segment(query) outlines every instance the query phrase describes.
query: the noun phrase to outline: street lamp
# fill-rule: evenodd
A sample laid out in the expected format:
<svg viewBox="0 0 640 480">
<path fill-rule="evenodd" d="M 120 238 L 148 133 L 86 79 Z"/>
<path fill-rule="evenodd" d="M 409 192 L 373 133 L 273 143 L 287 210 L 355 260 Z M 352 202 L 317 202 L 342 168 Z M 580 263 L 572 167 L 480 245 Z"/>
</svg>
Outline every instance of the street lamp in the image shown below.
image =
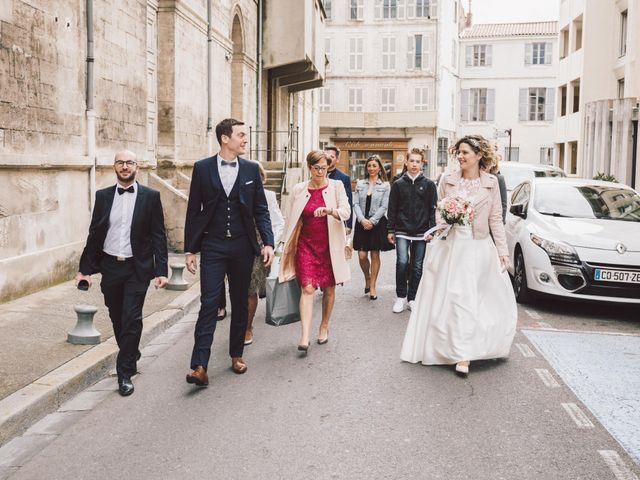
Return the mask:
<svg viewBox="0 0 640 480">
<path fill-rule="evenodd" d="M 511 155 L 512 137 L 512 130 L 513 129 L 509 128 L 505 130 L 505 135 L 506 133 L 509 137 L 509 145 L 508 160 L 510 163 L 511 159 Z"/>
</svg>

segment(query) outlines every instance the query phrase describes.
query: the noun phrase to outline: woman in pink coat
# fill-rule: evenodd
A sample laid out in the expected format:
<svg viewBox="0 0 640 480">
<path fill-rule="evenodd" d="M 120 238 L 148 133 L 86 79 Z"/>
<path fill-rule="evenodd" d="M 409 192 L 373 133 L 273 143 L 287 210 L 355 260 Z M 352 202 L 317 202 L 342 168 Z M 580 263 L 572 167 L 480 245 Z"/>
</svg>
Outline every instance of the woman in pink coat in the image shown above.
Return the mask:
<svg viewBox="0 0 640 480">
<path fill-rule="evenodd" d="M 470 225 L 454 225 L 444 240 L 442 234 L 434 240 L 424 263 L 423 274 L 402 346 L 401 359 L 412 363 L 456 365 L 457 374 L 468 375 L 470 361 L 504 357 L 508 357 L 516 328 L 517 309 L 513 291 L 506 269 L 510 262 L 502 218 L 502 208 L 497 178 L 481 170 L 490 169 L 494 162 L 494 150 L 484 137 L 472 135 L 461 138 L 453 148 L 460 165 L 460 171 L 443 175 L 439 184 L 440 201 L 448 197 L 457 197 L 471 202 L 475 214 Z M 438 214 L 438 223 L 445 223 Z"/>
<path fill-rule="evenodd" d="M 283 238 L 284 246 L 278 281 L 283 282 L 296 277 L 301 289 L 300 309 L 301 325 L 301 333 L 298 350 L 306 353 L 310 344 L 310 332 L 313 309 L 313 294 L 319 287 L 323 291 L 322 316 L 317 342 L 322 345 L 328 342 L 328 332 L 329 322 L 335 299 L 335 285 L 344 283 L 350 279 L 350 270 L 345 257 L 346 235 L 344 221 L 349 218 L 351 212 L 346 193 L 342 182 L 327 179 L 327 160 L 323 151 L 311 151 L 306 158 L 311 180 L 294 185 L 286 218 Z"/>
</svg>

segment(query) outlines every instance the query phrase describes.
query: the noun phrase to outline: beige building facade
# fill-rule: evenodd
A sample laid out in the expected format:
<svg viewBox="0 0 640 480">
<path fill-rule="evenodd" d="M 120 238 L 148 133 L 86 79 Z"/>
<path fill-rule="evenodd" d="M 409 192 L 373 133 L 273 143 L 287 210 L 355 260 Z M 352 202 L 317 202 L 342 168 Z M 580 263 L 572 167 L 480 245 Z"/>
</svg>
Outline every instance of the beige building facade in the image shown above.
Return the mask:
<svg viewBox="0 0 640 480">
<path fill-rule="evenodd" d="M 290 166 L 295 166 L 303 152 L 318 144 L 317 93 L 313 90 L 323 82 L 324 54 L 319 37 L 325 22 L 321 0 L 143 0 L 126 3 L 114 0 L 3 0 L 0 4 L 0 301 L 4 301 L 67 279 L 74 275 L 87 233 L 95 190 L 114 183 L 112 166 L 114 152 L 125 147 L 137 154 L 140 166 L 139 181 L 161 190 L 171 248 L 180 250 L 191 164 L 218 150 L 213 129 L 221 119 L 231 116 L 243 119 L 252 131 L 297 131 L 296 156 L 289 154 Z M 266 140 L 271 133 L 252 136 L 252 158 L 278 162 L 278 152 L 291 145 L 291 134 Z M 295 8 L 304 12 L 298 29 L 265 29 L 267 20 Z M 299 38 L 306 38 L 302 50 L 288 52 L 285 46 L 297 44 Z"/>
</svg>

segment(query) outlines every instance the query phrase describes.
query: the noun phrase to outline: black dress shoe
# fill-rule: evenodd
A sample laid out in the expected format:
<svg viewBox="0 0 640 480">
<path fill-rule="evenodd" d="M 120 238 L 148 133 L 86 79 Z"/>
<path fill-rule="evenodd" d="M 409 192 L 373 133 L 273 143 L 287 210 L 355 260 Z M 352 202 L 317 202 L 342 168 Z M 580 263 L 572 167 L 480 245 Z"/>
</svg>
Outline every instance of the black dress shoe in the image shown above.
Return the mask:
<svg viewBox="0 0 640 480">
<path fill-rule="evenodd" d="M 139 349 L 137 352 L 136 359 L 136 361 L 139 361 L 142 355 Z"/>
<path fill-rule="evenodd" d="M 131 380 L 130 379 L 122 378 L 123 379 L 118 379 L 118 386 L 119 386 L 118 390 L 120 395 L 123 396 L 127 396 L 131 395 L 134 391 L 134 386 Z"/>
</svg>

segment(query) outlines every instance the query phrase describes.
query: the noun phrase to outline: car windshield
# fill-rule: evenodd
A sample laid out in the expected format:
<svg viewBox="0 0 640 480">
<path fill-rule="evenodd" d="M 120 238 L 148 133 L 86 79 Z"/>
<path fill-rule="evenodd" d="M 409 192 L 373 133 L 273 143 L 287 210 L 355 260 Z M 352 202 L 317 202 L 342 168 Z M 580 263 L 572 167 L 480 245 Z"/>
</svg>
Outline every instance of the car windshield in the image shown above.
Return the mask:
<svg viewBox="0 0 640 480">
<path fill-rule="evenodd" d="M 533 179 L 535 177 L 564 177 L 565 175 L 563 171 L 555 170 L 539 169 L 539 170 L 524 168 L 503 168 L 500 173 L 502 174 L 505 180 L 507 190 L 511 191 L 518 185 L 524 181 Z"/>
<path fill-rule="evenodd" d="M 534 208 L 541 214 L 562 217 L 600 219 L 640 222 L 640 196 L 631 189 L 613 186 L 590 185 L 550 184 L 542 184 L 536 186 L 534 202 Z"/>
</svg>

